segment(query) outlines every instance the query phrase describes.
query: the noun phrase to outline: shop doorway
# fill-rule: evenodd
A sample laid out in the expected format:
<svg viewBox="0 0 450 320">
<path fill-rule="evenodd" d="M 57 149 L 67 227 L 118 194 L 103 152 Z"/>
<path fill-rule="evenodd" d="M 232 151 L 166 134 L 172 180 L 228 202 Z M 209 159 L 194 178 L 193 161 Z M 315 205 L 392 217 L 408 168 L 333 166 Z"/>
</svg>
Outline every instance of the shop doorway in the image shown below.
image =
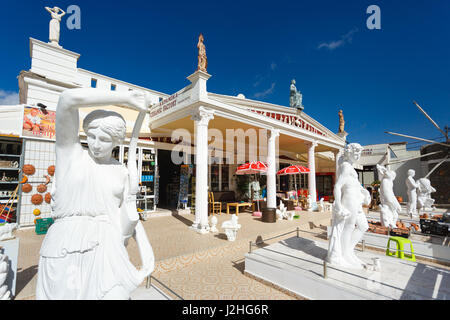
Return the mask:
<svg viewBox="0 0 450 320">
<path fill-rule="evenodd" d="M 323 197 L 325 198 L 324 200 L 328 201 L 327 199 L 331 196 L 333 195 L 333 176 L 331 175 L 319 175 L 321 176 L 316 176 L 316 189 L 318 193 L 319 199 Z"/>
<path fill-rule="evenodd" d="M 158 159 L 159 181 L 159 196 L 158 207 L 172 210 L 177 208 L 180 186 L 180 166 L 173 163 L 171 159 L 171 151 L 167 150 L 158 149 Z"/>
</svg>

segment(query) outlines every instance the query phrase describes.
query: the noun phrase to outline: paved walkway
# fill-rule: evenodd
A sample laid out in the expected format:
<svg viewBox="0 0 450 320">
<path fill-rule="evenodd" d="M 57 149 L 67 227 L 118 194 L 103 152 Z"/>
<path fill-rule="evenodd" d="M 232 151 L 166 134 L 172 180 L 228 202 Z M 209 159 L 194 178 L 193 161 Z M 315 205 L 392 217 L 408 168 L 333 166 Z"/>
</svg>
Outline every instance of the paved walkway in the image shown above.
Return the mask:
<svg viewBox="0 0 450 320">
<path fill-rule="evenodd" d="M 192 231 L 188 227 L 193 223 L 194 215 L 178 215 L 151 217 L 143 223 L 154 251 L 156 262 L 155 270 L 152 275 L 184 299 L 295 299 L 295 298 L 268 285 L 263 284 L 244 275 L 244 255 L 249 249 L 249 241 L 254 241 L 259 237 L 266 239 L 296 230 L 296 227 L 318 233 L 323 237 L 327 233 L 319 225 L 329 225 L 331 212 L 315 213 L 303 211 L 298 219 L 291 221 L 284 220 L 273 223 L 264 223 L 247 212 L 239 213 L 239 222 L 242 226 L 237 235 L 237 240 L 233 242 L 227 241 L 225 234 L 220 227 L 223 221 L 230 219 L 226 214 L 218 215 L 218 225 L 219 233 L 202 235 Z M 17 230 L 17 235 L 20 239 L 20 245 L 18 275 L 16 293 L 16 299 L 34 299 L 39 251 L 44 236 L 35 234 L 33 229 Z M 136 243 L 131 239 L 128 248 L 130 259 L 136 266 L 140 265 L 139 257 Z M 264 242 L 268 244 L 295 235 L 295 232 Z M 301 237 L 313 237 L 313 234 L 301 232 Z M 151 282 L 156 286 L 170 293 L 155 282 Z"/>
</svg>

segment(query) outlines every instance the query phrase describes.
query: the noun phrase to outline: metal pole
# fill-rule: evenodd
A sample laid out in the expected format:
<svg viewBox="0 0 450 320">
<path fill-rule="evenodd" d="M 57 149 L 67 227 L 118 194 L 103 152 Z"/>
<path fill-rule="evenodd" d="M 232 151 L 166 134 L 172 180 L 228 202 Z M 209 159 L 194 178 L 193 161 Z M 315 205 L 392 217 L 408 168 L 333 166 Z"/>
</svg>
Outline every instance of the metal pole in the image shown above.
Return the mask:
<svg viewBox="0 0 450 320">
<path fill-rule="evenodd" d="M 249 253 L 252 253 L 252 241 L 249 241 Z"/>
<path fill-rule="evenodd" d="M 323 264 L 323 270 L 324 278 L 327 278 L 327 263 L 324 259 Z"/>
<path fill-rule="evenodd" d="M 299 227 L 296 228 L 297 233 L 297 237 L 299 237 Z"/>
<path fill-rule="evenodd" d="M 151 277 L 150 274 L 147 278 L 146 283 L 146 289 L 149 289 L 151 286 Z"/>
<path fill-rule="evenodd" d="M 364 253 L 365 247 L 365 240 L 362 240 L 362 250 Z"/>
</svg>

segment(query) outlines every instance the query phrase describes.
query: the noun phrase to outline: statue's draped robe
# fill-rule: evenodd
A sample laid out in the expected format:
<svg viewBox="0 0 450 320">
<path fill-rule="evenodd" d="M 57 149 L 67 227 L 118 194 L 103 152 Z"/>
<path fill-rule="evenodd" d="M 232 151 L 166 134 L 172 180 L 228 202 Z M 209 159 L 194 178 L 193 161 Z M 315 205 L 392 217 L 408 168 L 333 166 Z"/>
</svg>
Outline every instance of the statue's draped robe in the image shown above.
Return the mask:
<svg viewBox="0 0 450 320">
<path fill-rule="evenodd" d="M 90 156 L 87 150 L 82 150 L 79 144 L 70 158 L 70 163 L 63 165 L 57 164 L 55 175 L 57 182 L 55 190 L 52 194 L 52 216 L 56 221 L 49 229 L 41 247 L 40 254 L 36 295 L 36 299 L 101 299 L 114 287 L 119 286 L 126 292 L 131 293 L 144 280 L 137 269 L 132 265 L 122 239 L 120 228 L 118 224 L 119 206 L 122 201 L 127 172 L 126 168 L 118 162 L 107 165 L 98 164 Z"/>
</svg>

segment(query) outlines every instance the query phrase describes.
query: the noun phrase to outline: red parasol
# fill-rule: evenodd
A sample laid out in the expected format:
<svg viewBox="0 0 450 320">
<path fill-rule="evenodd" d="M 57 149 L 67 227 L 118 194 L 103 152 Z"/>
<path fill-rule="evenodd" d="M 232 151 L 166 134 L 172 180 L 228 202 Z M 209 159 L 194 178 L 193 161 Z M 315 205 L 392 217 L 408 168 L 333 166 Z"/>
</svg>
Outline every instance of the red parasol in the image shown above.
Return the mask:
<svg viewBox="0 0 450 320">
<path fill-rule="evenodd" d="M 264 163 L 260 161 L 251 161 L 253 162 L 249 162 L 242 165 L 237 168 L 236 173 L 238 175 L 249 174 L 266 173 L 268 169 L 267 165 Z M 259 201 L 257 201 L 258 209 L 259 212 Z"/>
<path fill-rule="evenodd" d="M 301 174 L 310 172 L 310 169 L 306 167 L 298 165 L 291 165 L 291 166 L 284 168 L 277 172 L 277 175 L 282 175 L 297 174 Z M 298 199 L 298 194 L 296 180 L 294 175 L 295 188 L 296 196 L 297 201 Z"/>
</svg>

